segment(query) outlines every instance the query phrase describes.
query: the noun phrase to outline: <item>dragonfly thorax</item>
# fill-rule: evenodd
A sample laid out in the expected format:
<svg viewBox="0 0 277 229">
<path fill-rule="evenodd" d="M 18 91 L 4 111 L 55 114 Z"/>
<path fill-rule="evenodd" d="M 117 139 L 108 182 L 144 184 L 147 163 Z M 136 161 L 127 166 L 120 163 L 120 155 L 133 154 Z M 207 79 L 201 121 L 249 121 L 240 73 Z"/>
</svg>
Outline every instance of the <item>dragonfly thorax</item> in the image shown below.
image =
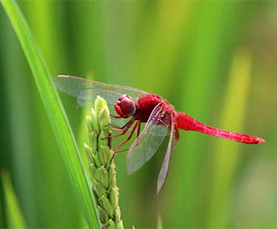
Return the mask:
<svg viewBox="0 0 277 229">
<path fill-rule="evenodd" d="M 123 118 L 127 118 L 131 116 L 133 116 L 136 111 L 136 106 L 135 104 L 127 94 L 120 96 L 116 103 L 114 105 L 115 110 L 118 114 L 120 116 Z"/>
</svg>

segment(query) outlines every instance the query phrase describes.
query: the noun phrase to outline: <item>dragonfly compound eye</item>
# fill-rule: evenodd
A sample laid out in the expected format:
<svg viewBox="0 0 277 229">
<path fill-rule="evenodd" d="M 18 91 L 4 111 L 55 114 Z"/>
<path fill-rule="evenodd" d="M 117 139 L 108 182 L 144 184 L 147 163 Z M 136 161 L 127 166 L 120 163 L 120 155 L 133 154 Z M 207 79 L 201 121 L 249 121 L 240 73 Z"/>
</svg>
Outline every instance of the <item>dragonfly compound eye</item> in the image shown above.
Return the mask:
<svg viewBox="0 0 277 229">
<path fill-rule="evenodd" d="M 130 97 L 126 94 L 124 94 L 120 96 L 118 100 L 119 101 L 121 101 L 127 98 L 130 99 Z"/>
<path fill-rule="evenodd" d="M 128 95 L 122 95 L 115 104 L 114 106 L 116 111 L 121 117 L 126 118 L 127 118 L 134 114 L 136 109 L 135 110 L 135 105 L 131 99 L 130 99 Z"/>
</svg>

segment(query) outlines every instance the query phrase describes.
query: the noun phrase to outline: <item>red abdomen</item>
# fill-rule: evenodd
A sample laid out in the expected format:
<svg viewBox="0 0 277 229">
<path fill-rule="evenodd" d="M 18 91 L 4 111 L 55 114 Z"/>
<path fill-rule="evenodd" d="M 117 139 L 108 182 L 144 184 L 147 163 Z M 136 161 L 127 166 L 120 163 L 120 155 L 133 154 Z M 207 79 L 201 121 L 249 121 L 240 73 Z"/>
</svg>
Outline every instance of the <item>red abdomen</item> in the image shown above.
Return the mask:
<svg viewBox="0 0 277 229">
<path fill-rule="evenodd" d="M 231 132 L 215 128 L 202 124 L 186 114 L 185 113 L 177 112 L 177 125 L 179 129 L 196 131 L 214 136 L 228 139 L 249 144 L 256 144 L 263 143 L 264 139 L 249 135 L 246 135 L 238 133 Z"/>
</svg>

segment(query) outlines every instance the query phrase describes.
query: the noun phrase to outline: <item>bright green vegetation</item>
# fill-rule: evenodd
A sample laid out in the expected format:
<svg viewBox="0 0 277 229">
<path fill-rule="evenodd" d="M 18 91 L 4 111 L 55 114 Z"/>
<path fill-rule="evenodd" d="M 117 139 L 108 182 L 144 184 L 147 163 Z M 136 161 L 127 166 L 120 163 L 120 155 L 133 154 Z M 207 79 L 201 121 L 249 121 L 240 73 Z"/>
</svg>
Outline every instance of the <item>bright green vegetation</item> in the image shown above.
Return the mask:
<svg viewBox="0 0 277 229">
<path fill-rule="evenodd" d="M 11 228 L 26 228 L 26 224 L 23 217 L 22 213 L 19 207 L 18 201 L 11 182 L 10 177 L 7 171 L 3 170 L 1 175 L 1 179 L 3 183 L 3 192 L 4 196 L 3 201 L 5 198 L 5 207 L 6 213 L 5 222 Z M 1 221 L 3 224 L 4 220 Z M 4 202 L 1 203 L 4 204 Z"/>
<path fill-rule="evenodd" d="M 88 167 L 82 142 L 87 141 L 85 118 L 88 112 L 77 107 L 76 99 L 60 93 L 64 108 L 62 109 L 48 78 L 61 73 L 93 78 L 102 82 L 131 86 L 159 94 L 180 110 L 209 125 L 237 132 L 256 135 L 267 141 L 260 145 L 246 145 L 197 133 L 181 131 L 181 141 L 172 155 L 167 182 L 160 195 L 156 197 L 156 183 L 165 150 L 164 145 L 142 169 L 131 176 L 127 176 L 125 162 L 126 152 L 116 155 L 117 184 L 120 188 L 120 208 L 125 228 L 133 226 L 137 228 L 153 227 L 174 228 L 240 228 L 277 227 L 277 202 L 276 198 L 277 174 L 277 121 L 277 99 L 276 20 L 277 6 L 274 1 L 101 1 L 17 1 L 48 70 L 35 63 L 30 69 L 30 63 L 38 60 L 36 55 L 31 55 L 26 59 L 26 50 L 18 38 L 3 7 L 0 7 L 0 118 L 0 170 L 9 172 L 11 184 L 1 177 L 0 184 L 0 227 L 5 227 L 9 221 L 9 209 L 14 209 L 16 217 L 21 219 L 29 228 L 73 228 L 84 227 L 84 216 L 93 222 L 94 208 L 88 182 L 82 171 Z M 81 192 L 75 191 L 80 188 L 88 200 L 80 204 Z M 114 147 L 127 138 L 113 139 Z M 73 181 L 74 174 L 73 169 L 77 169 L 78 181 Z M 4 191 L 8 186 L 10 195 L 8 202 Z M 73 163 L 63 161 L 74 157 Z M 85 166 L 79 161 L 82 156 Z M 78 148 L 73 137 L 77 138 Z"/>
</svg>

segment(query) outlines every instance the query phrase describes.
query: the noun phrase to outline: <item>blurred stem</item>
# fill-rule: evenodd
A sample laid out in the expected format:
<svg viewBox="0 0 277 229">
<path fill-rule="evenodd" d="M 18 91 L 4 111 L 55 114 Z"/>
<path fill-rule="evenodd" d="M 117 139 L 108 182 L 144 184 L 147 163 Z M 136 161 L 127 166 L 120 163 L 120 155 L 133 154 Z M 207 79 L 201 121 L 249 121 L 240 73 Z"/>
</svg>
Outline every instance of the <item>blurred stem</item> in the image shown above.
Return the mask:
<svg viewBox="0 0 277 229">
<path fill-rule="evenodd" d="M 6 210 L 6 204 L 4 200 L 5 200 L 4 195 L 4 191 L 3 182 L 1 178 L 0 181 L 0 228 L 7 228 Z"/>
<path fill-rule="evenodd" d="M 240 162 L 241 153 L 239 155 L 239 148 L 244 146 L 241 144 L 234 144 L 231 142 L 217 141 L 215 150 L 213 183 L 210 201 L 209 218 L 209 227 L 229 227 L 229 219 L 231 212 L 232 200 L 233 196 L 232 186 L 234 182 L 234 176 Z M 249 92 L 251 84 L 251 55 L 247 50 L 238 50 L 234 58 L 227 90 L 221 117 L 219 124 L 219 126 L 223 126 L 227 129 L 235 130 L 239 132 L 243 131 L 242 127 L 244 122 L 247 106 L 247 101 L 249 97 Z M 233 111 L 236 111 L 235 117 Z M 239 91 L 237 88 L 239 84 Z"/>
<path fill-rule="evenodd" d="M 26 224 L 19 205 L 13 186 L 8 172 L 5 170 L 1 172 L 1 176 L 3 184 L 4 198 L 5 198 L 6 206 L 6 216 L 7 224 L 9 228 L 26 228 Z"/>
<path fill-rule="evenodd" d="M 157 223 L 157 229 L 163 229 L 163 225 L 161 216 L 159 215 L 158 214 Z"/>
<path fill-rule="evenodd" d="M 110 138 L 106 138 L 111 135 L 110 120 L 110 114 L 105 100 L 100 97 L 97 97 L 94 110 L 92 107 L 90 115 L 86 116 L 87 136 L 88 136 L 89 144 L 84 144 L 85 149 L 88 160 L 93 192 L 96 199 L 99 216 L 102 228 L 116 228 L 120 229 L 123 228 L 123 223 L 121 219 L 121 214 L 119 206 L 119 190 L 116 184 L 116 178 L 115 165 L 113 159 L 113 154 L 111 150 L 111 143 Z"/>
</svg>

